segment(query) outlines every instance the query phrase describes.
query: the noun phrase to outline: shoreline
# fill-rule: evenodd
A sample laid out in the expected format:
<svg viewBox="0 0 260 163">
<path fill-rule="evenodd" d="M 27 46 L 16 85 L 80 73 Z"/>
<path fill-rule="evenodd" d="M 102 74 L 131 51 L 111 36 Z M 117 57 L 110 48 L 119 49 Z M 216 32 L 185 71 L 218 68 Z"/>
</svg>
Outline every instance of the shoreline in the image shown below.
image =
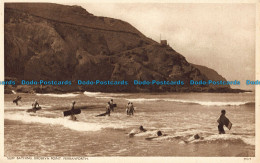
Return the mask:
<svg viewBox="0 0 260 163">
<path fill-rule="evenodd" d="M 250 93 L 255 91 L 249 90 L 238 89 L 226 88 L 208 88 L 210 87 L 202 88 L 197 88 L 191 87 L 193 88 L 184 87 L 173 91 L 171 90 L 162 90 L 158 89 L 156 90 L 151 88 L 151 90 L 147 89 L 137 89 L 139 88 L 133 89 L 126 89 L 122 90 L 112 89 L 86 89 L 73 86 L 63 89 L 59 86 L 45 86 L 41 88 L 39 87 L 41 86 L 35 86 L 17 85 L 16 87 L 10 86 L 5 86 L 4 90 L 4 94 L 14 94 L 13 91 L 17 93 L 37 93 L 41 94 L 52 93 L 58 94 L 71 93 L 79 92 L 77 93 L 90 92 L 96 93 L 94 92 L 107 93 Z"/>
</svg>

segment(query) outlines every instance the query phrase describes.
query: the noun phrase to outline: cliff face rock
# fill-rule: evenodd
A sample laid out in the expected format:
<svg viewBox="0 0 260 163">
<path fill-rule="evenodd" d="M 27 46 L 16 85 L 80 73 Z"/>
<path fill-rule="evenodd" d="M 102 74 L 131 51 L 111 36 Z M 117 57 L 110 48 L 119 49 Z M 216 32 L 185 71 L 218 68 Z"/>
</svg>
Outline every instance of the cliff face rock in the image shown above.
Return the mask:
<svg viewBox="0 0 260 163">
<path fill-rule="evenodd" d="M 4 39 L 5 49 L 5 77 L 13 77 L 19 80 L 69 80 L 73 81 L 82 80 L 125 80 L 130 82 L 128 86 L 78 86 L 75 82 L 72 90 L 109 91 L 207 91 L 210 86 L 189 86 L 189 80 L 199 80 L 218 79 L 225 80 L 213 70 L 200 66 L 191 64 L 186 61 L 185 57 L 175 51 L 171 47 L 161 45 L 145 36 L 127 22 L 110 18 L 100 17 L 93 16 L 84 9 L 78 6 L 67 6 L 55 4 L 41 3 L 5 3 L 5 15 L 4 19 L 5 23 Z M 132 80 L 181 80 L 185 82 L 185 86 L 133 86 Z M 224 88 L 222 86 L 214 87 L 214 89 Z"/>
<path fill-rule="evenodd" d="M 208 79 L 208 80 L 221 81 L 226 81 L 226 79 L 219 74 L 214 70 L 204 66 L 193 64 L 191 64 L 192 66 L 200 70 L 201 73 L 205 75 Z"/>
</svg>

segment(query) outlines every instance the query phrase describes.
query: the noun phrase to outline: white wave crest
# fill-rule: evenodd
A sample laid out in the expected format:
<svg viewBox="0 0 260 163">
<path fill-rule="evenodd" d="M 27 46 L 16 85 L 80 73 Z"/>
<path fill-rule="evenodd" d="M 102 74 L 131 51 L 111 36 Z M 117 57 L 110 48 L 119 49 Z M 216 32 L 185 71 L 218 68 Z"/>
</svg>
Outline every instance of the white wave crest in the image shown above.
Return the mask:
<svg viewBox="0 0 260 163">
<path fill-rule="evenodd" d="M 176 133 L 173 135 L 162 136 L 155 139 L 156 140 L 176 140 L 176 138 L 180 139 L 179 145 L 180 144 L 192 143 L 205 142 L 223 141 L 241 141 L 246 144 L 255 146 L 255 140 L 254 136 L 244 136 L 238 135 L 224 134 L 220 134 L 210 135 L 207 133 L 201 133 L 198 135 L 202 138 L 198 139 L 195 139 L 194 136 L 194 132 L 190 132 L 192 133 L 180 134 Z"/>
<path fill-rule="evenodd" d="M 20 106 L 16 106 L 8 105 L 10 106 L 5 105 L 4 109 L 5 107 L 5 110 L 23 110 L 30 109 L 33 107 L 29 105 L 22 105 L 24 106 L 18 105 Z"/>
<path fill-rule="evenodd" d="M 165 99 L 165 101 L 170 101 L 184 103 L 197 104 L 205 106 L 237 106 L 244 105 L 248 103 L 252 103 L 248 101 L 243 102 L 237 101 L 239 102 L 221 102 L 205 101 L 197 101 L 187 100 L 171 99 Z"/>
<path fill-rule="evenodd" d="M 105 97 L 106 96 L 99 96 L 101 97 L 97 97 L 95 98 L 104 99 L 117 99 L 109 96 Z"/>
<path fill-rule="evenodd" d="M 108 93 L 96 92 L 89 92 L 85 91 L 84 94 L 85 95 L 89 97 L 101 98 L 110 99 L 118 99 L 118 96 L 124 96 L 125 94 L 112 93 Z"/>
<path fill-rule="evenodd" d="M 255 103 L 253 102 L 247 101 L 243 102 L 237 101 L 239 102 L 221 102 L 205 101 L 190 100 L 176 99 L 172 99 L 166 98 L 168 99 L 152 98 L 151 99 L 145 98 L 138 98 L 136 99 L 126 99 L 126 100 L 135 102 L 139 102 L 154 101 L 162 101 L 175 102 L 182 103 L 193 104 L 197 104 L 205 106 L 238 106 L 247 104 L 251 103 Z"/>
<path fill-rule="evenodd" d="M 85 91 L 83 94 L 90 97 L 96 97 L 102 94 L 101 92 L 89 92 Z"/>
<path fill-rule="evenodd" d="M 38 123 L 50 125 L 59 125 L 68 128 L 72 130 L 81 131 L 96 131 L 107 128 L 116 129 L 124 129 L 127 124 L 118 124 L 117 122 L 115 123 L 99 123 L 91 122 L 93 123 L 78 121 L 73 121 L 69 119 L 71 117 L 59 117 L 55 118 L 49 117 L 40 117 L 33 113 L 32 116 L 29 114 L 24 112 L 22 113 L 14 113 L 16 114 L 9 113 L 5 113 L 5 119 L 13 120 L 17 121 L 21 121 L 25 123 Z"/>
<path fill-rule="evenodd" d="M 245 143 L 251 145 L 255 145 L 255 138 L 253 137 L 242 137 L 238 135 L 224 134 L 219 134 L 217 135 L 213 135 L 206 137 L 205 138 L 203 141 L 209 141 L 224 140 L 228 141 L 241 140 Z"/>
<path fill-rule="evenodd" d="M 78 131 L 96 131 L 101 130 L 102 126 L 97 124 L 92 123 L 80 122 L 76 121 L 72 121 L 66 118 L 50 118 L 34 116 L 29 116 L 31 115 L 24 113 L 26 114 L 5 114 L 5 119 L 23 121 L 21 122 L 30 123 L 36 123 L 47 124 L 56 125 L 60 125 L 67 128 Z"/>
<path fill-rule="evenodd" d="M 159 101 L 164 99 L 155 98 L 151 99 L 140 98 L 136 98 L 138 99 L 125 99 L 128 101 L 135 102 L 139 102 L 152 101 Z"/>
<path fill-rule="evenodd" d="M 39 96 L 44 96 L 57 97 L 74 97 L 79 95 L 80 94 L 67 93 L 65 94 L 35 94 Z"/>
</svg>

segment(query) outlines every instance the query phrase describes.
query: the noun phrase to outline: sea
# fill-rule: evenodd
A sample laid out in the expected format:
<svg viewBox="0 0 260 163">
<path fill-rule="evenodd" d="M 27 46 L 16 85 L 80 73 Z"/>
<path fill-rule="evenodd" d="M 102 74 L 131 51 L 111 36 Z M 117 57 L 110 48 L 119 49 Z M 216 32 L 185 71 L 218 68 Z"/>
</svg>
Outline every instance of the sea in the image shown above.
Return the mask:
<svg viewBox="0 0 260 163">
<path fill-rule="evenodd" d="M 4 153 L 5 157 L 18 156 L 83 156 L 87 157 L 122 156 L 138 157 L 153 156 L 159 156 L 182 157 L 188 156 L 199 157 L 226 157 L 230 156 L 241 157 L 251 157 L 255 156 L 255 96 L 254 92 L 248 93 L 112 93 L 90 92 L 80 92 L 61 94 L 29 94 L 17 93 L 13 91 L 13 94 L 4 94 Z M 231 130 L 224 127 L 226 134 L 219 134 L 217 121 L 223 109 L 226 109 L 226 116 L 233 124 Z M 68 117 L 63 117 L 63 111 L 69 110 L 73 101 L 76 101 L 75 108 L 81 108 L 81 114 L 76 115 L 78 121 L 73 121 Z M 95 116 L 105 112 L 107 103 L 111 98 L 117 105 L 110 116 Z M 43 108 L 35 113 L 26 111 L 31 108 L 35 98 Z M 135 110 L 134 115 L 130 116 L 126 114 L 126 105 L 129 101 L 133 103 Z M 12 100 L 18 95 L 22 97 L 22 100 L 17 107 Z M 141 133 L 138 128 L 142 125 L 147 131 Z M 157 136 L 158 131 L 162 132 L 163 136 Z M 198 133 L 199 139 L 193 137 Z"/>
</svg>

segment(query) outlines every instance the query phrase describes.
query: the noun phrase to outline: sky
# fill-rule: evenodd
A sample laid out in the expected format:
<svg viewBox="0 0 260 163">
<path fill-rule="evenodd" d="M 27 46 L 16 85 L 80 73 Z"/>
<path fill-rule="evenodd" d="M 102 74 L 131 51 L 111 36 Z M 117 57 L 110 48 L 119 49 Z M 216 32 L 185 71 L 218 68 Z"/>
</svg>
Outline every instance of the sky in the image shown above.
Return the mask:
<svg viewBox="0 0 260 163">
<path fill-rule="evenodd" d="M 255 80 L 255 12 L 256 8 L 255 4 L 239 4 L 219 3 L 203 4 L 187 3 L 183 4 L 177 3 L 85 3 L 83 4 L 75 4 L 81 6 L 91 13 L 97 16 L 104 16 L 123 20 L 128 22 L 148 37 L 158 42 L 160 39 L 160 34 L 162 39 L 166 39 L 172 48 L 184 56 L 188 62 L 201 65 L 206 66 L 215 70 L 229 81 L 237 80 L 241 81 L 241 85 L 237 88 L 246 89 L 253 89 L 245 85 L 246 80 Z"/>
</svg>

